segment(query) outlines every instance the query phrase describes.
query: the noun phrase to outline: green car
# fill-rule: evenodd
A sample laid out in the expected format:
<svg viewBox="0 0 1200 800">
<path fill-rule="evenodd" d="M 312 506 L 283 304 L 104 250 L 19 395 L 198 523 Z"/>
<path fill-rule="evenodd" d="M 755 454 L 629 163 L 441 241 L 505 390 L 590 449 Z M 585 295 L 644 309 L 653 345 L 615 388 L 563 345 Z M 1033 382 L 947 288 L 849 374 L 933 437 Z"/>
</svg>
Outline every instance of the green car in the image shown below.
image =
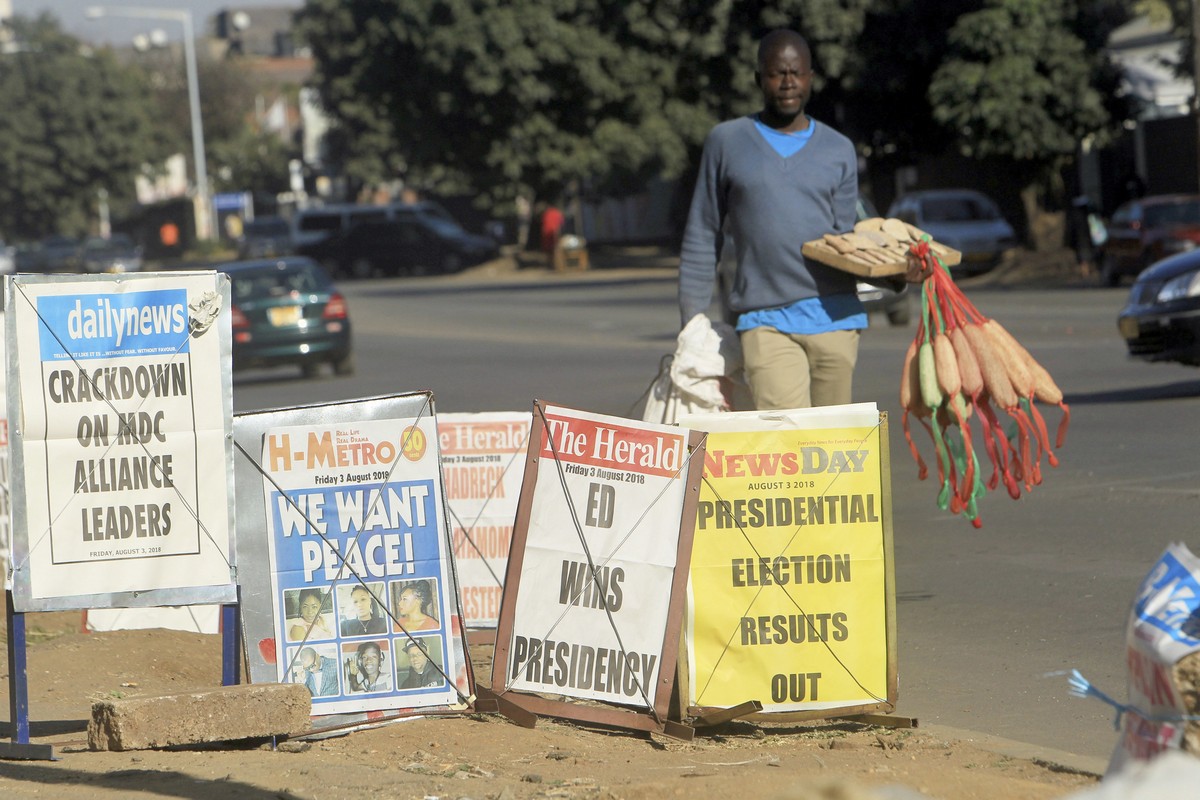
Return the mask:
<svg viewBox="0 0 1200 800">
<path fill-rule="evenodd" d="M 230 277 L 232 302 L 233 368 L 235 372 L 249 368 L 298 365 L 306 377 L 315 377 L 323 364 L 329 364 L 336 375 L 348 375 L 354 372 L 351 326 L 346 299 L 337 290 L 327 272 L 311 259 L 300 257 L 226 263 L 215 267 Z"/>
</svg>

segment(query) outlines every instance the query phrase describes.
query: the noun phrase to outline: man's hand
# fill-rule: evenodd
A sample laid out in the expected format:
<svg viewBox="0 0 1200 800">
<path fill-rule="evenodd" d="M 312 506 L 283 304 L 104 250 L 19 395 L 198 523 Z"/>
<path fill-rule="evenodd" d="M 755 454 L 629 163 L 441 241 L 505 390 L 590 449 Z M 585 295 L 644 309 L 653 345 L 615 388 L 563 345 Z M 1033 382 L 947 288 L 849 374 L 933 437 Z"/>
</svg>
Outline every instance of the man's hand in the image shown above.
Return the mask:
<svg viewBox="0 0 1200 800">
<path fill-rule="evenodd" d="M 931 254 L 918 255 L 910 250 L 907 254 L 907 266 L 905 278 L 908 283 L 921 283 L 928 279 L 933 273 L 934 265 Z"/>
</svg>

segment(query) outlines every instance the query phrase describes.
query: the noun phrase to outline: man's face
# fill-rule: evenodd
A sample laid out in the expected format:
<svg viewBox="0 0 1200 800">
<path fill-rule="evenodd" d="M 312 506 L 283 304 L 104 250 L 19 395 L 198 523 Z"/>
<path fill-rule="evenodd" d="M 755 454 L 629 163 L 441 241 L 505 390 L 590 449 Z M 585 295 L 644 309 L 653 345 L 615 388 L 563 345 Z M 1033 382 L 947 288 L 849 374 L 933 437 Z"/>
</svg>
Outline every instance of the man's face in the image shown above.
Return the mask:
<svg viewBox="0 0 1200 800">
<path fill-rule="evenodd" d="M 363 673 L 372 681 L 379 674 L 381 660 L 379 651 L 372 647 L 365 649 L 360 658 L 360 666 Z"/>
<path fill-rule="evenodd" d="M 356 611 L 357 617 L 361 620 L 367 620 L 371 618 L 371 605 L 372 599 L 370 595 L 366 590 L 359 589 L 352 592 L 352 601 Z"/>
<path fill-rule="evenodd" d="M 767 53 L 757 77 L 764 101 L 764 108 L 775 117 L 790 120 L 802 114 L 811 94 L 812 77 L 811 58 L 808 49 L 792 43 L 785 43 Z"/>
<path fill-rule="evenodd" d="M 308 671 L 315 671 L 317 666 L 317 657 L 315 652 L 311 653 L 302 653 L 299 657 L 299 664 L 302 669 Z"/>
<path fill-rule="evenodd" d="M 415 646 L 408 649 L 408 653 L 410 661 L 411 669 L 415 672 L 419 673 L 423 671 L 429 660 L 421 648 Z"/>
</svg>

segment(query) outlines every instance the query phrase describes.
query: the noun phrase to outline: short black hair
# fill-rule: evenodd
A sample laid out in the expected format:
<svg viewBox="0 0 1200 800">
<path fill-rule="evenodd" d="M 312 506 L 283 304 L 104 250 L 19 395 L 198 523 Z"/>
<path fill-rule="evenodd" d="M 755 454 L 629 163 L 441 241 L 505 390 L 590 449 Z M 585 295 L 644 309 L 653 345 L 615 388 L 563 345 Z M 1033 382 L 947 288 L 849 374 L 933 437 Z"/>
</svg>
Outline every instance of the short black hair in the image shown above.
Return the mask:
<svg viewBox="0 0 1200 800">
<path fill-rule="evenodd" d="M 807 53 L 811 63 L 811 49 L 806 39 L 799 33 L 793 30 L 785 28 L 777 28 L 764 35 L 760 41 L 757 53 L 756 70 L 761 72 L 767 58 L 775 52 L 787 45 L 793 45 Z"/>
</svg>

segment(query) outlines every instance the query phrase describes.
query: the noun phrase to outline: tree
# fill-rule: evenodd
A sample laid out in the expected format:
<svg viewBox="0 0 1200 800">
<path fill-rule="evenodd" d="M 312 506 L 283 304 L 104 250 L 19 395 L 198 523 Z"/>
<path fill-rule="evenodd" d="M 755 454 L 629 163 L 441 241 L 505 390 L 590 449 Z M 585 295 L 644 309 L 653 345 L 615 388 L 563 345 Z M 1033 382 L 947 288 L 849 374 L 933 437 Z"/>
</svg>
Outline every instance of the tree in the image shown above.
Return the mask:
<svg viewBox="0 0 1200 800">
<path fill-rule="evenodd" d="M 246 123 L 236 135 L 216 142 L 212 147 L 212 164 L 217 165 L 213 177 L 213 187 L 215 191 L 228 192 L 245 192 L 272 197 L 287 190 L 289 185 L 289 160 L 293 155 L 291 146 L 273 133 L 257 131 Z"/>
<path fill-rule="evenodd" d="M 692 164 L 706 132 L 722 117 L 750 110 L 756 93 L 753 86 L 754 42 L 763 31 L 804 18 L 815 43 L 838 73 L 847 62 L 869 0 L 778 3 L 682 0 L 635 3 L 606 0 L 454 0 L 416 3 L 393 0 L 309 0 L 297 18 L 298 32 L 311 45 L 317 64 L 317 84 L 326 110 L 337 123 L 340 167 L 360 182 L 400 177 L 435 188 L 470 189 L 500 200 L 525 190 L 550 199 L 576 180 L 615 192 L 637 188 L 651 175 L 679 176 Z"/>
<path fill-rule="evenodd" d="M 0 59 L 0 173 L 0 235 L 11 240 L 35 239 L 54 232 L 81 234 L 96 220 L 97 193 L 105 189 L 115 211 L 130 203 L 134 193 L 134 174 L 166 153 L 163 140 L 145 98 L 149 90 L 138 72 L 120 65 L 107 50 L 92 51 L 63 32 L 55 19 L 46 14 L 34 20 L 16 16 L 10 21 L 11 45 Z"/>
<path fill-rule="evenodd" d="M 1082 40 L 1072 33 L 1067 24 L 1065 3 L 1055 0 L 990 0 L 985 9 L 961 16 L 950 31 L 948 56 L 934 73 L 928 89 L 935 120 L 955 133 L 958 145 L 965 155 L 981 158 L 1002 157 L 1039 172 L 1063 158 L 1071 157 L 1083 135 L 1099 130 L 1107 120 L 1102 96 L 1092 84 L 1092 65 Z"/>
<path fill-rule="evenodd" d="M 292 153 L 288 144 L 257 131 L 252 117 L 259 88 L 242 59 L 199 58 L 197 64 L 197 78 L 207 166 L 214 191 L 248 191 L 274 194 L 286 189 L 288 182 L 288 160 Z M 179 53 L 168 50 L 144 55 L 138 61 L 153 86 L 156 106 L 167 136 L 176 151 L 185 155 L 191 168 L 191 113 L 185 69 Z"/>
<path fill-rule="evenodd" d="M 982 9 L 960 16 L 948 33 L 946 56 L 933 74 L 928 92 L 934 118 L 952 137 L 959 150 L 970 158 L 1003 162 L 1020 176 L 1027 215 L 1044 205 L 1044 195 L 1050 195 L 1055 205 L 1062 200 L 1058 179 L 1063 165 L 1073 159 L 1084 137 L 1103 135 L 1110 120 L 1105 94 L 1099 88 L 1104 69 L 1101 53 L 1088 51 L 1083 38 L 1072 29 L 1078 20 L 1078 6 L 1066 0 L 986 0 Z"/>
<path fill-rule="evenodd" d="M 552 198 L 575 180 L 614 194 L 642 186 L 647 175 L 685 176 L 695 165 L 703 138 L 717 121 L 756 110 L 759 100 L 753 77 L 757 40 L 772 27 L 795 27 L 811 42 L 816 73 L 811 113 L 848 133 L 865 157 L 905 163 L 954 148 L 1042 174 L 1070 155 L 1080 136 L 1104 133 L 1112 118 L 1125 119 L 1113 76 L 1099 54 L 1110 30 L 1130 17 L 1125 0 L 719 0 L 659 0 L 637 3 L 608 0 L 308 0 L 297 21 L 317 60 L 316 85 L 336 126 L 335 149 L 341 169 L 361 183 L 401 177 L 430 189 L 468 189 L 501 201 L 519 191 Z"/>
</svg>

